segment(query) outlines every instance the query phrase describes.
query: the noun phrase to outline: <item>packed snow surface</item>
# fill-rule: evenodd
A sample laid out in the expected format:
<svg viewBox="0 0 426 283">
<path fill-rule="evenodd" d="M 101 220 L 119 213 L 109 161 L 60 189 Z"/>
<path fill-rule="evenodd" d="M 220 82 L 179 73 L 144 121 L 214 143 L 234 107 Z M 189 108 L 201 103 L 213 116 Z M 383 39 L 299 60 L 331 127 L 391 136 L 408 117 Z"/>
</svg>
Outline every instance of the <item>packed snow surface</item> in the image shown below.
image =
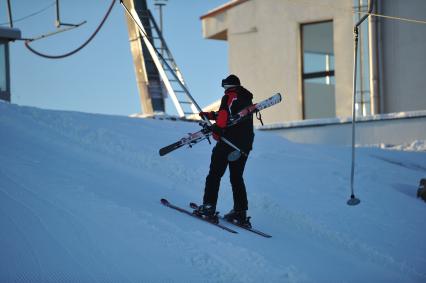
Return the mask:
<svg viewBox="0 0 426 283">
<path fill-rule="evenodd" d="M 185 208 L 190 201 L 201 202 L 212 146 L 205 141 L 190 149 L 182 148 L 163 157 L 158 156 L 158 149 L 199 128 L 195 123 L 145 119 L 45 110 L 0 103 L 0 282 L 426 282 L 426 203 L 416 197 L 419 180 L 426 177 L 426 154 L 419 140 L 410 151 L 360 147 L 356 148 L 355 194 L 362 202 L 356 206 L 347 206 L 350 193 L 350 147 L 296 144 L 265 131 L 256 132 L 255 145 L 246 167 L 245 177 L 253 226 L 273 235 L 268 239 L 237 228 L 238 234 L 233 234 L 168 208 L 160 204 L 161 197 Z M 225 212 L 232 207 L 231 187 L 226 173 L 222 182 L 217 210 Z"/>
</svg>

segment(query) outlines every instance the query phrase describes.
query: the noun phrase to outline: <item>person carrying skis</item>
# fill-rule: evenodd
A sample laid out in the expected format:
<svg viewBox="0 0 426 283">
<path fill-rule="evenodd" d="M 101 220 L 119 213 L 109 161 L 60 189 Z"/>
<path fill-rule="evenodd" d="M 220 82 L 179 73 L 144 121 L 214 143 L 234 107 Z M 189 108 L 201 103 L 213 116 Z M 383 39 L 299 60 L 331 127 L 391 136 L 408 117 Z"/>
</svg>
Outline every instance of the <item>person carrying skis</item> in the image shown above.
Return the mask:
<svg viewBox="0 0 426 283">
<path fill-rule="evenodd" d="M 239 123 L 230 127 L 227 127 L 230 117 L 237 113 L 248 106 L 252 105 L 253 94 L 242 86 L 241 86 L 239 78 L 233 74 L 222 80 L 222 86 L 225 90 L 225 93 L 221 100 L 219 111 L 215 112 L 200 112 L 199 115 L 217 122 L 210 127 L 213 133 L 213 137 L 217 142 L 212 151 L 210 167 L 209 172 L 206 178 L 203 202 L 194 213 L 200 216 L 215 218 L 216 207 L 221 179 L 229 165 L 230 179 L 232 187 L 234 205 L 232 210 L 227 214 L 223 215 L 227 221 L 235 221 L 242 225 L 252 227 L 247 216 L 248 204 L 246 190 L 243 175 L 249 152 L 251 151 L 254 138 L 253 123 L 253 119 L 252 115 Z M 236 161 L 228 161 L 228 155 L 236 150 L 221 140 L 221 136 L 225 138 L 245 153 L 247 155 L 241 155 Z"/>
</svg>

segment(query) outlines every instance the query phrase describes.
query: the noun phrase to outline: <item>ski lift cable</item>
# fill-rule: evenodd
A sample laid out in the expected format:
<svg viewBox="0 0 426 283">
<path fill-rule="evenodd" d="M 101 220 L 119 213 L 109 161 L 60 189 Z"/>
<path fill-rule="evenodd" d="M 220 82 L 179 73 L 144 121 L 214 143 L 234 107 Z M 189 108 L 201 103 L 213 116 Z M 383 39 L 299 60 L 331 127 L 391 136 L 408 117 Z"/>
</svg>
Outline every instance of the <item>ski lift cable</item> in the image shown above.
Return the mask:
<svg viewBox="0 0 426 283">
<path fill-rule="evenodd" d="M 47 6 L 39 10 L 28 15 L 15 20 L 12 22 L 15 23 L 20 22 L 32 17 L 33 17 L 42 13 L 50 8 L 55 5 L 55 1 L 54 1 Z M 5 25 L 10 24 L 7 22 L 3 22 L 5 23 L 0 23 L 0 25 Z"/>
<path fill-rule="evenodd" d="M 25 46 L 33 53 L 41 57 L 49 59 L 61 59 L 72 55 L 76 53 L 85 47 L 97 34 L 102 27 L 106 20 L 110 14 L 115 3 L 115 0 L 112 0 L 112 1 L 104 17 L 92 35 L 80 46 L 74 50 L 65 54 L 59 55 L 48 55 L 37 51 L 30 46 L 29 43 L 35 40 L 29 39 L 25 41 Z"/>
</svg>

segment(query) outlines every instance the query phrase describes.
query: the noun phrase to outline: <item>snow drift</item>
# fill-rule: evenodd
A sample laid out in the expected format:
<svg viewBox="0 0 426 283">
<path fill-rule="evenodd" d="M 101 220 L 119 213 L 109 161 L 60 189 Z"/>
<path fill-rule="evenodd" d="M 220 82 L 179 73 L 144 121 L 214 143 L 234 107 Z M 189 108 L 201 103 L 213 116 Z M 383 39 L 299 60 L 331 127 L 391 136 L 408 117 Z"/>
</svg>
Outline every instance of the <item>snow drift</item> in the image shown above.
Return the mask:
<svg viewBox="0 0 426 283">
<path fill-rule="evenodd" d="M 232 234 L 162 206 L 159 201 L 162 196 L 181 206 L 187 206 L 190 201 L 200 202 L 212 146 L 205 142 L 190 149 L 181 149 L 164 157 L 158 155 L 159 148 L 180 138 L 184 133 L 198 130 L 196 123 L 163 121 L 59 111 L 51 111 L 0 103 L 0 252 L 0 282 L 426 282 L 426 204 L 415 197 L 418 181 L 426 175 L 426 153 L 384 150 L 379 148 L 358 148 L 355 185 L 357 197 L 361 199 L 361 205 L 351 207 L 346 205 L 349 194 L 350 148 L 344 147 L 295 144 L 267 132 L 257 132 L 254 149 L 250 155 L 245 175 L 253 226 L 272 234 L 273 238 L 267 239 L 237 228 L 240 234 Z M 232 207 L 232 196 L 228 176 L 224 176 L 217 208 L 224 213 Z"/>
</svg>

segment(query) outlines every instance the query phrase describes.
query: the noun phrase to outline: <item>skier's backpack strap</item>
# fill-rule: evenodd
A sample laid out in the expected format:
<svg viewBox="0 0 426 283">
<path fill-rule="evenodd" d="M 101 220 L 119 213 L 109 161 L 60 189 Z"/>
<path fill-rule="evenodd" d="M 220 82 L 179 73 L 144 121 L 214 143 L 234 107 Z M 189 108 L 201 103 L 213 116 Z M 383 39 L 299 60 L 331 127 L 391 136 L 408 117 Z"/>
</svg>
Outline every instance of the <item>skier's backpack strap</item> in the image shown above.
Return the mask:
<svg viewBox="0 0 426 283">
<path fill-rule="evenodd" d="M 259 110 L 256 110 L 255 114 L 256 112 L 256 118 L 260 121 L 262 126 L 264 125 L 262 120 L 261 113 Z"/>
</svg>

